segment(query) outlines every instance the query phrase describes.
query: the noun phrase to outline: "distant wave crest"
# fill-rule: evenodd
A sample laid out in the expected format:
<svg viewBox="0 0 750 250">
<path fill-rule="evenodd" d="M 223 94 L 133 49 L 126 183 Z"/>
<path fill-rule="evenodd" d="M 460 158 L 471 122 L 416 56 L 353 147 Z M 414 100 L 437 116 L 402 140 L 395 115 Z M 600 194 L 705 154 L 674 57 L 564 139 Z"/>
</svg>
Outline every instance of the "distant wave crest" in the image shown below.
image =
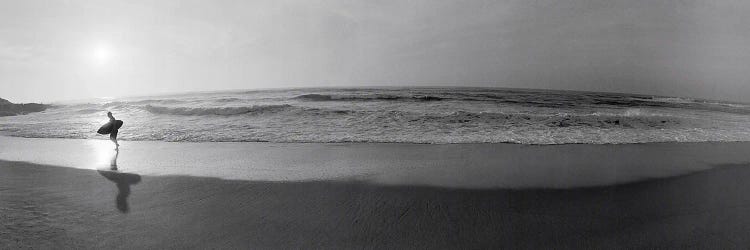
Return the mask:
<svg viewBox="0 0 750 250">
<path fill-rule="evenodd" d="M 396 100 L 405 101 L 411 100 L 412 101 L 440 101 L 446 98 L 441 97 L 425 95 L 399 96 L 395 95 L 381 94 L 359 95 L 337 95 L 315 94 L 304 94 L 294 97 L 293 99 L 303 100 L 310 101 L 392 101 Z"/>
<path fill-rule="evenodd" d="M 170 107 L 146 105 L 144 109 L 149 112 L 156 114 L 179 115 L 191 116 L 210 115 L 216 115 L 225 116 L 245 114 L 255 114 L 267 112 L 277 112 L 291 108 L 291 105 L 261 105 L 245 107 L 205 107 L 201 108 L 181 107 Z"/>
</svg>

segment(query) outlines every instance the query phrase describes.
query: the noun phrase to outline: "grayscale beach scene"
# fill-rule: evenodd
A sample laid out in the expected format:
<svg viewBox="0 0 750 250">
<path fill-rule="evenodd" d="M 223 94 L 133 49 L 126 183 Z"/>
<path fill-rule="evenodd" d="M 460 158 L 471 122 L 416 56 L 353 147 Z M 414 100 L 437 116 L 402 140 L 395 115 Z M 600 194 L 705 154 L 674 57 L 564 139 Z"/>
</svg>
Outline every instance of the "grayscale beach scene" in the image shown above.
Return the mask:
<svg viewBox="0 0 750 250">
<path fill-rule="evenodd" d="M 413 1 L 233 1 L 0 1 L 0 249 L 746 249 L 750 247 L 750 33 L 750 3 L 739 1 Z"/>
</svg>

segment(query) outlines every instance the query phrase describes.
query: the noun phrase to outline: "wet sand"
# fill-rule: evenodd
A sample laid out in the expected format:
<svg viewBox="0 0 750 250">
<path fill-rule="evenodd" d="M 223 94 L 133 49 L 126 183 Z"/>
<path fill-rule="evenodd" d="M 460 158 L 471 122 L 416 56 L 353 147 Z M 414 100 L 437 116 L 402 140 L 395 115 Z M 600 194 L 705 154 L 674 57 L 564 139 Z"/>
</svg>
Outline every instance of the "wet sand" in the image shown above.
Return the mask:
<svg viewBox="0 0 750 250">
<path fill-rule="evenodd" d="M 611 186 L 565 189 L 471 189 L 335 180 L 279 182 L 239 180 L 184 176 L 153 176 L 32 164 L 23 162 L 0 161 L 0 248 L 195 248 L 507 248 L 513 249 L 536 248 L 707 248 L 718 249 L 747 248 L 750 244 L 750 163 L 726 164 L 711 169 L 678 176 Z"/>
</svg>

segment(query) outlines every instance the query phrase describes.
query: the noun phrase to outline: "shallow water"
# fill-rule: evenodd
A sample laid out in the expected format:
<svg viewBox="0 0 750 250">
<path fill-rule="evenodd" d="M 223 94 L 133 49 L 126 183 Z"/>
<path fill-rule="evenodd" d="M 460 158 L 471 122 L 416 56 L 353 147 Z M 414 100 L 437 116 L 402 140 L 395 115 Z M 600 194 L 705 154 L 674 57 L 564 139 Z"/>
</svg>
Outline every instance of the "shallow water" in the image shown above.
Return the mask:
<svg viewBox="0 0 750 250">
<path fill-rule="evenodd" d="M 336 180 L 359 180 L 392 185 L 407 185 L 467 188 L 568 188 L 602 186 L 681 175 L 725 165 L 750 162 L 750 143 L 666 143 L 607 145 L 585 145 L 452 144 L 438 145 L 416 144 L 353 143 L 257 143 L 207 142 L 203 143 L 181 142 L 122 142 L 118 155 L 113 149 L 112 143 L 106 140 L 47 139 L 7 137 L 0 136 L 0 159 L 87 169 L 109 169 L 115 155 L 119 171 L 144 175 L 183 175 L 213 177 L 225 179 L 279 181 Z"/>
</svg>

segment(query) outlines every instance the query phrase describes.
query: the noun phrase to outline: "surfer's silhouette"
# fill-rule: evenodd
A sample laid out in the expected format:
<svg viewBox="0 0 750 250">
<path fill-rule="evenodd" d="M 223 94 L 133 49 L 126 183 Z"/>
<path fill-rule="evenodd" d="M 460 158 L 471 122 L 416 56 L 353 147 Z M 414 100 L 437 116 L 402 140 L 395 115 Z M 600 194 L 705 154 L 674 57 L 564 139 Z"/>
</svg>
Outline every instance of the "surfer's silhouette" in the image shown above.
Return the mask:
<svg viewBox="0 0 750 250">
<path fill-rule="evenodd" d="M 117 141 L 118 128 L 117 126 L 113 126 L 111 131 L 110 134 L 110 140 L 116 145 L 116 149 L 119 149 L 119 144 Z M 109 117 L 110 123 L 114 123 L 116 120 L 113 116 L 111 112 L 107 112 L 107 116 Z"/>
</svg>

